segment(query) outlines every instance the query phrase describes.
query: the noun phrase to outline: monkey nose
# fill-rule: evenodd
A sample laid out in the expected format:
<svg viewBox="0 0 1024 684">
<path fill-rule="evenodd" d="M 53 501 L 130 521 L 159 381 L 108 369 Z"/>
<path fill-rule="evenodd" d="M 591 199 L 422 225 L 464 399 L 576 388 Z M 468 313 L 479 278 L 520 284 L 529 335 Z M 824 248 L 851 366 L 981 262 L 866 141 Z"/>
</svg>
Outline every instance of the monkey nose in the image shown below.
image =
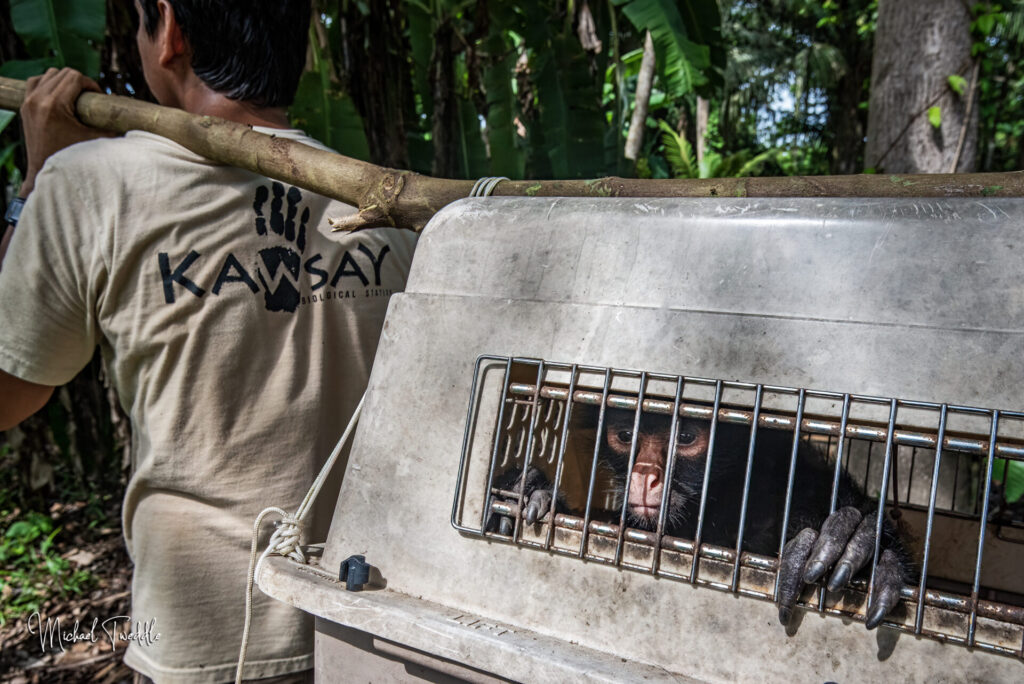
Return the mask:
<svg viewBox="0 0 1024 684">
<path fill-rule="evenodd" d="M 631 477 L 629 497 L 631 503 L 635 505 L 648 506 L 660 505 L 662 484 L 662 475 L 659 468 L 642 466 L 635 469 Z"/>
<path fill-rule="evenodd" d="M 661 472 L 660 468 L 644 465 L 640 465 L 635 468 L 632 475 L 632 481 L 631 485 L 634 487 L 639 487 L 646 491 L 661 487 Z"/>
</svg>

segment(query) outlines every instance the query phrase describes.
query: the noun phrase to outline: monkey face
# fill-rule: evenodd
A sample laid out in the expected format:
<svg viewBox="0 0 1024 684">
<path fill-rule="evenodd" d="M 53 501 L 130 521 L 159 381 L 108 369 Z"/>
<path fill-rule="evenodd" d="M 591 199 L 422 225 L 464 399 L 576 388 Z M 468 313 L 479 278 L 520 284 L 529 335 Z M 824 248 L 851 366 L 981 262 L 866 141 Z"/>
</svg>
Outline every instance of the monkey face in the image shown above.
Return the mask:
<svg viewBox="0 0 1024 684">
<path fill-rule="evenodd" d="M 671 439 L 671 417 L 657 414 L 642 414 L 638 431 L 634 429 L 635 416 L 632 412 L 609 410 L 606 417 L 604 443 L 607 460 L 624 492 L 630 524 L 643 529 L 656 529 L 666 480 L 667 456 Z M 669 494 L 669 519 L 685 518 L 687 505 L 699 494 L 709 441 L 709 422 L 681 418 L 677 428 L 672 484 Z M 634 468 L 627 478 L 626 471 L 634 441 L 636 445 Z"/>
</svg>

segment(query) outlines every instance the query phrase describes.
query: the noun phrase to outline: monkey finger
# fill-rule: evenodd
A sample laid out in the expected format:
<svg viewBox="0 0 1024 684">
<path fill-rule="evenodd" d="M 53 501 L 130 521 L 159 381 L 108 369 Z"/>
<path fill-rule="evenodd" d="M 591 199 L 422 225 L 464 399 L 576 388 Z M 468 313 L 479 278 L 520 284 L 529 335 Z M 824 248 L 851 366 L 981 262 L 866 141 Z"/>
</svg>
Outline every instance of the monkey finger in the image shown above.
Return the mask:
<svg viewBox="0 0 1024 684">
<path fill-rule="evenodd" d="M 862 515 L 859 510 L 851 506 L 840 509 L 831 514 L 821 526 L 817 539 L 803 570 L 803 580 L 807 583 L 812 583 L 818 581 L 843 553 L 847 545 L 862 519 Z"/>
<path fill-rule="evenodd" d="M 498 521 L 498 533 L 505 536 L 513 536 L 514 528 L 512 521 L 512 519 L 507 516 L 499 516 Z"/>
<path fill-rule="evenodd" d="M 803 585 L 803 568 L 818 536 L 817 532 L 812 528 L 805 528 L 787 542 L 784 548 L 779 567 L 779 590 L 778 595 L 780 624 L 787 625 L 792 615 L 792 610 L 796 603 Z"/>
<path fill-rule="evenodd" d="M 547 487 L 549 484 L 547 477 L 541 470 L 534 466 L 530 466 L 525 474 L 523 481 L 524 492 L 527 496 L 535 489 Z"/>
<path fill-rule="evenodd" d="M 866 627 L 870 630 L 876 628 L 898 602 L 900 598 L 900 591 L 903 585 L 900 562 L 897 556 L 890 548 L 882 552 L 874 577 L 874 594 L 871 598 L 866 614 Z"/>
<path fill-rule="evenodd" d="M 854 575 L 864 567 L 873 554 L 874 550 L 877 513 L 873 511 L 863 518 L 847 544 L 845 550 L 827 584 L 828 591 L 837 591 L 847 585 Z"/>
<path fill-rule="evenodd" d="M 544 517 L 550 510 L 553 497 L 551 491 L 546 489 L 537 489 L 531 493 L 525 506 L 524 515 L 525 522 L 529 524 L 534 524 Z"/>
<path fill-rule="evenodd" d="M 511 536 L 513 529 L 511 518 L 507 516 L 495 512 L 491 512 L 484 527 L 484 531 L 490 533 L 495 533 L 507 536 Z"/>
</svg>

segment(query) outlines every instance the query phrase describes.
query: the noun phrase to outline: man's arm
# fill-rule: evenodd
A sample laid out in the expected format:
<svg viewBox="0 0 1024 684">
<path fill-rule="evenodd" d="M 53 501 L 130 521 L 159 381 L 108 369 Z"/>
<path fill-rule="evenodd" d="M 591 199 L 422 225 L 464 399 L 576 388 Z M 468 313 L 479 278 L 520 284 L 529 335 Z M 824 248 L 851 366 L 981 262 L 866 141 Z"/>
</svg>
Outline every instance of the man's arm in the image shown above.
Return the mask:
<svg viewBox="0 0 1024 684">
<path fill-rule="evenodd" d="M 97 83 L 75 70 L 50 68 L 45 74 L 27 79 L 26 94 L 20 111 L 25 141 L 27 164 L 26 174 L 18 195 L 22 199 L 27 198 L 34 186 L 36 176 L 50 155 L 72 144 L 113 134 L 86 126 L 77 119 L 75 104 L 79 95 L 84 91 L 102 92 Z M 0 241 L 0 266 L 16 226 L 4 222 L 2 237 Z"/>
<path fill-rule="evenodd" d="M 40 409 L 47 403 L 55 388 L 50 386 L 27 382 L 0 370 L 0 416 L 0 431 L 10 429 Z"/>
<path fill-rule="evenodd" d="M 13 235 L 14 229 L 10 224 L 4 222 L 2 238 L 0 238 L 0 265 L 1 265 L 6 254 L 9 243 Z"/>
<path fill-rule="evenodd" d="M 67 69 L 51 69 L 41 76 L 30 78 L 27 82 L 25 99 L 20 112 L 25 139 L 27 168 L 19 196 L 24 199 L 32 192 L 37 174 L 49 156 L 63 148 L 75 143 L 110 134 L 83 125 L 75 115 L 75 103 L 82 90 L 101 91 L 95 82 L 76 71 Z M 25 381 L 0 369 L 0 432 L 13 427 L 43 407 L 52 395 L 54 387 Z M 0 267 L 16 227 L 3 221 L 0 243 Z M 33 226 L 27 224 L 23 230 L 32 230 Z M 0 318 L 0 325 L 10 323 Z"/>
</svg>

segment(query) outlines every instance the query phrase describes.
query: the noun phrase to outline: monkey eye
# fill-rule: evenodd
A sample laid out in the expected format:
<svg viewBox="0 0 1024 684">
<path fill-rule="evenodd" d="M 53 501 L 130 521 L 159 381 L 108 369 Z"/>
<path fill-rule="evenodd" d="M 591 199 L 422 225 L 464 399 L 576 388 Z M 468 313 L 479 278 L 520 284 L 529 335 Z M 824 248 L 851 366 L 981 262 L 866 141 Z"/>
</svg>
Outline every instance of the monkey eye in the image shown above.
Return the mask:
<svg viewBox="0 0 1024 684">
<path fill-rule="evenodd" d="M 628 430 L 622 430 L 617 433 L 617 438 L 620 442 L 625 443 L 631 443 L 633 439 L 633 432 Z"/>
<path fill-rule="evenodd" d="M 696 434 L 689 432 L 683 432 L 679 433 L 677 437 L 677 445 L 688 445 L 693 444 L 696 440 Z"/>
</svg>

